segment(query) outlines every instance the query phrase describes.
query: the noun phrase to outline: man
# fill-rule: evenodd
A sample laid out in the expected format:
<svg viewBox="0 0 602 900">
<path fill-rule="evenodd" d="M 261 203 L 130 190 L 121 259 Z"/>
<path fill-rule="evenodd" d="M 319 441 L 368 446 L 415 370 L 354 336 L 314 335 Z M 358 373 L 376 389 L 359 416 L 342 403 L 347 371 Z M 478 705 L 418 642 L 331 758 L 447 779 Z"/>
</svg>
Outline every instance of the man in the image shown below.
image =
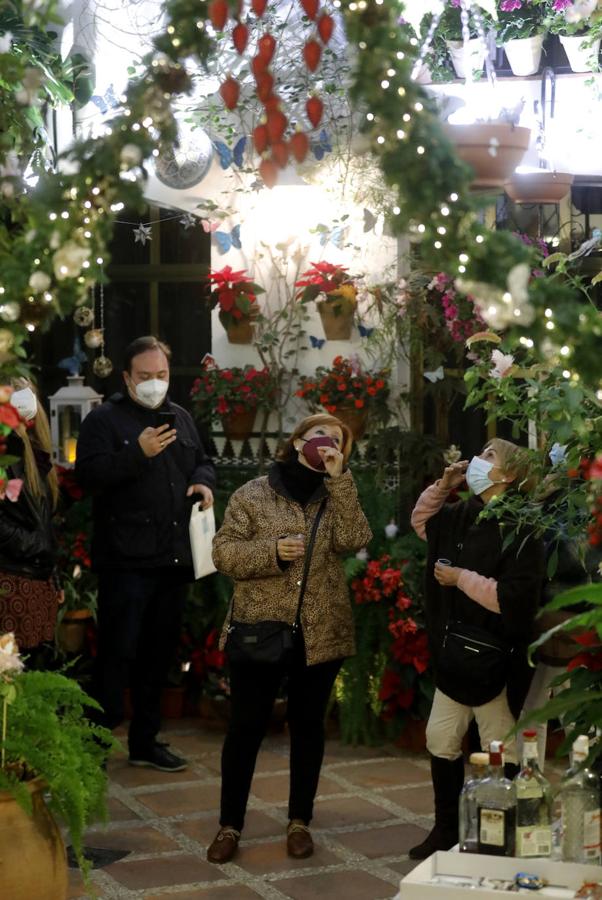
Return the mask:
<svg viewBox="0 0 602 900">
<path fill-rule="evenodd" d="M 123 719 L 123 692 L 129 682 L 133 712 L 128 737 L 130 764 L 172 772 L 183 770 L 187 764 L 155 739 L 160 727 L 160 695 L 177 644 L 187 584 L 193 579 L 188 527 L 192 505 L 200 501 L 204 509 L 212 505 L 215 468 L 205 454 L 190 414 L 168 399 L 170 349 L 155 337 L 139 337 L 126 350 L 123 376 L 127 392 L 114 395 L 87 415 L 81 426 L 77 449 L 76 474 L 83 488 L 93 495 L 92 565 L 98 573 L 98 653 L 91 692 L 105 710 L 101 723 L 112 729 Z"/>
</svg>

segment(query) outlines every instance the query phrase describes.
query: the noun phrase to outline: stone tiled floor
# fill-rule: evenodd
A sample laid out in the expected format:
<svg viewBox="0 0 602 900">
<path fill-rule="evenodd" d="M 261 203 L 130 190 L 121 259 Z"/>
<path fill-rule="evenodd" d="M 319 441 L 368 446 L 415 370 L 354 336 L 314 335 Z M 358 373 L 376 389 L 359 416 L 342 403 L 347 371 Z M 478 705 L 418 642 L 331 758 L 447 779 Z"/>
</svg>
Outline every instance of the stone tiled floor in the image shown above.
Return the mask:
<svg viewBox="0 0 602 900">
<path fill-rule="evenodd" d="M 187 771 L 169 776 L 152 770 L 129 767 L 124 756 L 110 761 L 110 822 L 87 833 L 87 846 L 128 850 L 127 857 L 105 868 L 94 870 L 92 879 L 98 897 L 115 900 L 299 900 L 326 898 L 350 900 L 391 900 L 397 893 L 400 877 L 413 867 L 406 850 L 421 839 L 431 822 L 431 793 L 427 757 L 389 748 L 349 748 L 329 739 L 312 828 L 317 852 L 308 860 L 297 861 L 287 858 L 284 841 L 288 784 L 288 743 L 285 735 L 273 735 L 267 738 L 258 761 L 243 840 L 234 862 L 223 866 L 209 865 L 205 858 L 206 847 L 216 832 L 219 794 L 219 763 L 222 734 L 204 727 L 201 719 L 169 722 L 164 735 L 174 749 L 191 761 Z M 88 898 L 78 873 L 72 873 L 70 900 Z"/>
</svg>

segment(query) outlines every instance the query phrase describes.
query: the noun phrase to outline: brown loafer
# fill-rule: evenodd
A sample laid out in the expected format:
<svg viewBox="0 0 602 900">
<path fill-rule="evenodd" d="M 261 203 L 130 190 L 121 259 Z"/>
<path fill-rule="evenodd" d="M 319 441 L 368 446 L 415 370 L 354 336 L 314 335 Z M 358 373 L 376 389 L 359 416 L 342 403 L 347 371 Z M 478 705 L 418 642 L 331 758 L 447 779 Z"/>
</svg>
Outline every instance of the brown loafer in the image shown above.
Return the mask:
<svg viewBox="0 0 602 900">
<path fill-rule="evenodd" d="M 240 838 L 241 833 L 235 829 L 230 827 L 222 827 L 218 832 L 212 843 L 207 850 L 207 860 L 212 863 L 223 864 L 228 862 L 232 859 L 236 852 Z"/>
<path fill-rule="evenodd" d="M 289 825 L 287 831 L 287 853 L 291 858 L 303 859 L 313 855 L 314 847 L 311 835 L 308 827 L 300 821 L 292 821 Z"/>
</svg>

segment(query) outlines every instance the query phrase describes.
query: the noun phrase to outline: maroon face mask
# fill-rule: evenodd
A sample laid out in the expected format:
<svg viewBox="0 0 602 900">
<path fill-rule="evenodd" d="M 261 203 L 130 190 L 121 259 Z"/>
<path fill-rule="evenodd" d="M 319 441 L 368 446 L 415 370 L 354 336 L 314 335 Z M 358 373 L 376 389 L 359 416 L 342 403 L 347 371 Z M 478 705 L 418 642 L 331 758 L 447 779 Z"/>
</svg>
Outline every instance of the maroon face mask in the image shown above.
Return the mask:
<svg viewBox="0 0 602 900">
<path fill-rule="evenodd" d="M 323 436 L 317 436 L 310 439 L 300 438 L 306 441 L 301 452 L 310 466 L 317 471 L 325 471 L 326 467 L 318 451 L 319 446 L 323 448 L 328 447 L 337 448 L 331 437 Z"/>
</svg>

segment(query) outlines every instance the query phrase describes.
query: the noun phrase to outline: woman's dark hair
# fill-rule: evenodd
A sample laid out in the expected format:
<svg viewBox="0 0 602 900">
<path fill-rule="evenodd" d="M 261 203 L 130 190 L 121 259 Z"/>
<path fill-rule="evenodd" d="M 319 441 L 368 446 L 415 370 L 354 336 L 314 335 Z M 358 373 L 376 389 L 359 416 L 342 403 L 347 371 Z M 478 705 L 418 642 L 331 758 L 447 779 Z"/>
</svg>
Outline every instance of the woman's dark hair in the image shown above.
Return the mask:
<svg viewBox="0 0 602 900">
<path fill-rule="evenodd" d="M 345 464 L 347 463 L 352 450 L 353 440 L 353 436 L 350 427 L 334 416 L 329 414 L 314 414 L 305 418 L 298 423 L 291 434 L 276 454 L 276 459 L 282 462 L 286 462 L 297 457 L 297 452 L 294 446 L 295 441 L 301 437 L 310 429 L 315 426 L 326 425 L 338 427 L 341 429 L 343 436 L 341 451 L 343 455 Z"/>
<path fill-rule="evenodd" d="M 171 359 L 171 350 L 169 346 L 154 336 L 142 336 L 131 342 L 127 347 L 124 354 L 124 361 L 123 366 L 124 370 L 131 374 L 131 365 L 133 358 L 150 350 L 159 350 L 163 352 L 169 362 Z"/>
</svg>

